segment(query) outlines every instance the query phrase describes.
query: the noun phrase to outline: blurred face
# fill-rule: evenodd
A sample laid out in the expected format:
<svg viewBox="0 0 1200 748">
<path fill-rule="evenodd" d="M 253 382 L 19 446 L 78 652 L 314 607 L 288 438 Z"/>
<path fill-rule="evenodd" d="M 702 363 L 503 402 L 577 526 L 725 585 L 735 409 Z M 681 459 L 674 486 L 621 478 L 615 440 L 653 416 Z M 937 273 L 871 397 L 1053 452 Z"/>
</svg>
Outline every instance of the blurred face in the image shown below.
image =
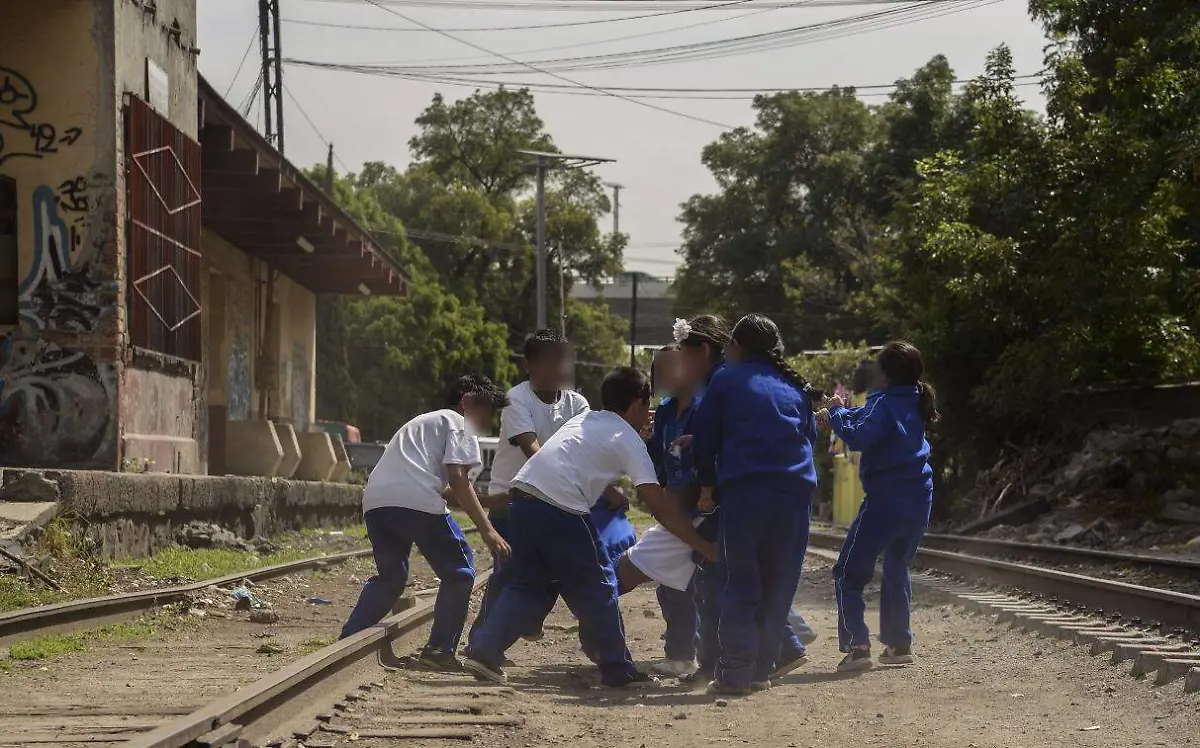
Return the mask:
<svg viewBox="0 0 1200 748">
<path fill-rule="evenodd" d="M 570 349 L 563 347 L 542 352 L 535 360 L 527 360 L 527 368 L 531 382 L 534 388 L 540 390 L 553 390 L 560 389 L 568 384 L 570 373 Z"/>
<path fill-rule="evenodd" d="M 703 383 L 712 368 L 712 363 L 710 357 L 710 349 L 706 344 L 699 346 L 682 346 L 679 355 L 680 365 L 678 369 L 681 385 L 691 387 L 696 387 Z"/>
<path fill-rule="evenodd" d="M 866 366 L 867 380 L 867 386 L 869 390 L 876 391 L 883 390 L 890 386 L 890 381 L 885 374 L 877 361 L 872 361 Z"/>
<path fill-rule="evenodd" d="M 655 394 L 661 398 L 670 395 L 678 395 L 682 389 L 681 384 L 683 376 L 682 368 L 683 364 L 681 351 L 668 351 L 657 355 L 653 363 L 654 381 L 656 390 Z"/>
<path fill-rule="evenodd" d="M 495 413 L 490 400 L 477 400 L 469 395 L 462 399 L 460 406 L 469 425 L 478 433 L 489 433 L 493 423 Z"/>
</svg>

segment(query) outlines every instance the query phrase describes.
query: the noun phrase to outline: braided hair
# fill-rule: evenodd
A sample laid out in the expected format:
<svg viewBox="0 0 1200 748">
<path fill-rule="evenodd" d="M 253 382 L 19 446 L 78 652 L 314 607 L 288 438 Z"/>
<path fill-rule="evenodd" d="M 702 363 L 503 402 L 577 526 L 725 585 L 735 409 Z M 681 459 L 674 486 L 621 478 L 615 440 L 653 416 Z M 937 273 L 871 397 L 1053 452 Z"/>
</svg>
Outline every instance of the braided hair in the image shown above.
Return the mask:
<svg viewBox="0 0 1200 748">
<path fill-rule="evenodd" d="M 731 334 L 729 323 L 723 318 L 717 315 L 703 314 L 692 318 L 687 322 L 689 330 L 688 335 L 678 344 L 692 348 L 697 348 L 707 344 L 712 352 L 712 356 L 714 360 L 722 356 L 731 339 Z"/>
<path fill-rule="evenodd" d="M 745 355 L 762 358 L 776 368 L 783 377 L 787 381 L 808 398 L 811 406 L 815 401 L 824 399 L 824 393 L 813 388 L 806 378 L 796 371 L 787 361 L 784 355 L 784 347 L 781 335 L 777 326 L 770 318 L 760 314 L 752 313 L 742 318 L 733 329 L 732 338 Z"/>
</svg>

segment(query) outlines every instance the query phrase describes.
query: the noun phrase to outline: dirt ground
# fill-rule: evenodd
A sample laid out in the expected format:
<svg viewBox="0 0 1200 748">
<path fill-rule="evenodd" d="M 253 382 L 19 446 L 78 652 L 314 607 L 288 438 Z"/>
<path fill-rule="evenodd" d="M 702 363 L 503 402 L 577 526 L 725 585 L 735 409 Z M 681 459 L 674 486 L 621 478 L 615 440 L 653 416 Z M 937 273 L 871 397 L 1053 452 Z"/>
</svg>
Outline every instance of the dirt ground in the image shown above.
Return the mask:
<svg viewBox="0 0 1200 748">
<path fill-rule="evenodd" d="M 508 670 L 518 703 L 510 704 L 527 718 L 524 727 L 486 728 L 473 744 L 490 748 L 556 745 L 588 747 L 677 748 L 722 744 L 798 748 L 841 746 L 919 746 L 967 748 L 1028 748 L 1048 746 L 1200 746 L 1200 696 L 1184 694 L 1178 682 L 1158 689 L 1078 647 L 1014 631 L 915 589 L 916 664 L 905 668 L 880 668 L 854 677 L 837 676 L 836 621 L 828 561 L 810 557 L 799 598 L 807 618 L 821 636 L 810 649 L 810 665 L 777 683 L 770 691 L 720 706 L 700 690 L 669 682 L 653 690 L 629 694 L 600 690 L 595 669 L 586 668 L 574 633 L 553 629 L 541 643 L 519 643 L 509 654 L 520 665 Z M 662 622 L 651 588 L 640 589 L 622 600 L 631 651 L 639 662 L 661 657 Z M 554 614 L 555 629 L 571 624 L 561 604 Z M 872 620 L 877 620 L 876 600 L 870 600 Z"/>
</svg>

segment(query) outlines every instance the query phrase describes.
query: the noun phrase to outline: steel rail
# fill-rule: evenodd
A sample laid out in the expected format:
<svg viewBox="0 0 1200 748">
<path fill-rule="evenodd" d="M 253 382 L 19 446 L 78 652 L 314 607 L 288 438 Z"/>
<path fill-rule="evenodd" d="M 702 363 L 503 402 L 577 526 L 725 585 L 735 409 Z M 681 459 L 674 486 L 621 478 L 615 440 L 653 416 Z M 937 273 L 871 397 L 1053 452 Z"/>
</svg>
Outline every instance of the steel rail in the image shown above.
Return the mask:
<svg viewBox="0 0 1200 748">
<path fill-rule="evenodd" d="M 939 550 L 983 553 L 987 555 L 1009 556 L 1052 563 L 1073 564 L 1102 564 L 1116 566 L 1141 567 L 1156 572 L 1171 575 L 1185 573 L 1200 577 L 1200 561 L 1144 554 L 1126 553 L 1074 547 L 946 534 L 926 534 L 922 545 Z"/>
<path fill-rule="evenodd" d="M 0 613 L 0 644 L 17 636 L 53 629 L 57 630 L 99 620 L 135 613 L 181 601 L 213 585 L 220 586 L 235 584 L 243 580 L 257 581 L 284 576 L 309 569 L 343 563 L 353 559 L 372 555 L 370 549 L 362 549 L 278 564 L 188 584 L 109 596 L 69 601 Z"/>
<path fill-rule="evenodd" d="M 165 723 L 125 744 L 130 748 L 182 748 L 198 741 L 202 745 L 219 746 L 237 742 L 242 732 L 287 702 L 320 685 L 321 681 L 357 662 L 376 653 L 382 646 L 413 631 L 433 617 L 435 600 L 428 600 L 384 620 L 380 624 L 338 641 L 228 695 L 213 701 L 186 715 Z M 472 593 L 477 592 L 487 583 L 491 570 L 477 574 Z"/>
<path fill-rule="evenodd" d="M 1108 615 L 1119 614 L 1126 619 L 1137 617 L 1147 622 L 1157 622 L 1167 627 L 1177 627 L 1200 632 L 1200 596 L 990 558 L 926 548 L 917 551 L 916 565 L 960 577 L 968 581 L 1016 588 L 1049 598 L 1064 605 L 1082 606 Z M 809 545 L 827 549 L 841 548 L 844 536 L 822 532 L 811 532 Z"/>
</svg>

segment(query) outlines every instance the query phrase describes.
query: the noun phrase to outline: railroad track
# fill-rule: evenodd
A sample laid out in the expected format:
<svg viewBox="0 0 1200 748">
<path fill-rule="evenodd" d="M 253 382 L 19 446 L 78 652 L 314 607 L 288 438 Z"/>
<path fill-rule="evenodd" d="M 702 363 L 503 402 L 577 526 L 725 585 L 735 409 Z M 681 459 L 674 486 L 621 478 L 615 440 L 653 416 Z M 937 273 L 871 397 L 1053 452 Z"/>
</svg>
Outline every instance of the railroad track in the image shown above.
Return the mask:
<svg viewBox="0 0 1200 748">
<path fill-rule="evenodd" d="M 0 646 L 34 634 L 64 633 L 132 617 L 149 610 L 185 600 L 212 586 L 228 586 L 246 579 L 255 582 L 286 576 L 307 570 L 327 567 L 371 555 L 369 548 L 278 564 L 245 572 L 183 585 L 95 598 L 77 600 L 0 613 Z"/>
<path fill-rule="evenodd" d="M 918 552 L 916 562 L 920 567 L 950 575 L 974 584 L 984 584 L 1026 592 L 1061 607 L 1113 620 L 1137 621 L 1169 631 L 1180 629 L 1200 636 L 1200 596 L 1027 564 L 945 550 L 923 547 Z M 1103 560 L 1109 563 L 1136 565 L 1141 559 L 1150 558 L 1162 568 L 1183 568 L 1186 573 L 1194 573 L 1187 562 L 1094 551 L 1079 553 L 1074 549 L 1033 546 L 1042 553 L 1055 556 L 1057 564 L 1071 557 L 1076 564 Z M 817 548 L 840 549 L 844 535 L 813 530 L 810 534 L 810 545 Z M 1008 555 L 1020 555 L 1022 544 L 999 545 L 994 542 L 973 547 L 1004 551 Z M 955 538 L 962 548 L 967 539 Z M 950 542 L 938 539 L 947 536 L 934 536 L 934 542 Z"/>
</svg>

